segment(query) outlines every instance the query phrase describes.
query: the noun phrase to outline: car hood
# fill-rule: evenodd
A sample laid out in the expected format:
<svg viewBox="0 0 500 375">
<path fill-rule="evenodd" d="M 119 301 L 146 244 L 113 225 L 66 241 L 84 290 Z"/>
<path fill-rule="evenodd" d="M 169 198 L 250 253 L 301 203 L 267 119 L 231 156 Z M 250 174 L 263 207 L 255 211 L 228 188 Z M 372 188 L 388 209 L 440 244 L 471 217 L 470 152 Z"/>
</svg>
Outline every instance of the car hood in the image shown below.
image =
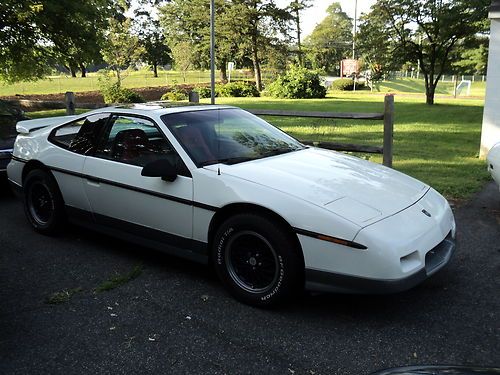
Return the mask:
<svg viewBox="0 0 500 375">
<path fill-rule="evenodd" d="M 365 226 L 394 214 L 410 206 L 422 197 L 427 191 L 429 187 L 420 181 L 386 167 L 341 153 L 313 148 L 303 150 L 238 164 L 221 166 L 222 173 L 265 186 L 302 199 L 316 205 L 321 206 L 361 226 Z"/>
</svg>

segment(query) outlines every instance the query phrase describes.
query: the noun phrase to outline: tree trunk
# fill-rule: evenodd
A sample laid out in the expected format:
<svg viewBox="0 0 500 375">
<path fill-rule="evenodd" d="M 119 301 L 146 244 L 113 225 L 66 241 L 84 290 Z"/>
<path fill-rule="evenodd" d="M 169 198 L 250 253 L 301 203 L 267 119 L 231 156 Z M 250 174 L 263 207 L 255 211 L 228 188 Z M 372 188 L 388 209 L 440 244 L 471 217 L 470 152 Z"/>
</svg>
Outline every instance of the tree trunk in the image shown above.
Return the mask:
<svg viewBox="0 0 500 375">
<path fill-rule="evenodd" d="M 221 80 L 224 84 L 228 82 L 227 67 L 227 63 L 224 61 L 223 61 L 220 67 L 220 74 Z"/>
<path fill-rule="evenodd" d="M 298 9 L 296 11 L 296 18 L 297 36 L 298 54 L 299 66 L 302 67 L 304 66 L 303 62 L 303 58 L 301 44 L 301 37 L 300 18 L 300 13 Z"/>
<path fill-rule="evenodd" d="M 71 76 L 71 77 L 76 78 L 76 68 L 72 65 L 70 65 L 69 68 Z"/>
<path fill-rule="evenodd" d="M 158 76 L 158 72 L 157 67 L 158 69 L 157 63 L 155 63 L 154 62 L 153 67 L 154 78 L 157 78 Z"/>
<path fill-rule="evenodd" d="M 121 72 L 119 67 L 114 71 L 116 71 L 117 81 L 117 87 L 120 88 L 121 86 Z"/>
<path fill-rule="evenodd" d="M 81 77 L 84 78 L 86 77 L 86 68 L 83 63 L 80 63 Z"/>
<path fill-rule="evenodd" d="M 434 99 L 436 86 L 432 83 L 430 83 L 426 85 L 426 104 L 431 105 L 435 104 L 434 103 Z"/>
<path fill-rule="evenodd" d="M 252 42 L 252 59 L 254 71 L 255 75 L 256 87 L 258 91 L 262 91 L 263 87 L 262 86 L 262 81 L 260 63 L 258 56 L 257 38 L 254 35 Z"/>
</svg>

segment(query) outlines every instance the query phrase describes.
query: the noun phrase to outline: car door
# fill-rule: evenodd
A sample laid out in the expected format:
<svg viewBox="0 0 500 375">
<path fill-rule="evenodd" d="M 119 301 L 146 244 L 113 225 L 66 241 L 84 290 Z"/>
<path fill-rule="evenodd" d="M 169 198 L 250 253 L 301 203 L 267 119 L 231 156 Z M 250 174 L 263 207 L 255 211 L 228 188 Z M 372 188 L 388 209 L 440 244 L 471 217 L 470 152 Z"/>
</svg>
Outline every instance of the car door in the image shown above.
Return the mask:
<svg viewBox="0 0 500 375">
<path fill-rule="evenodd" d="M 100 113 L 87 116 L 58 127 L 51 132 L 48 139 L 53 145 L 45 154 L 44 159 L 44 163 L 49 167 L 57 181 L 60 190 L 68 210 L 72 214 L 84 212 L 90 212 L 90 206 L 85 193 L 82 181 L 82 176 L 86 155 L 90 154 L 94 152 L 97 144 L 98 135 L 103 131 L 110 115 L 109 113 Z"/>
<path fill-rule="evenodd" d="M 192 238 L 192 223 L 193 209 L 192 205 L 193 185 L 190 173 L 175 150 L 152 120 L 147 118 L 126 114 L 112 116 L 94 155 L 86 158 L 84 166 L 85 179 L 84 184 L 95 220 L 99 224 L 147 237 L 159 235 L 163 241 L 179 242 L 179 240 Z M 168 182 L 159 177 L 145 177 L 141 175 L 142 168 L 148 163 L 160 159 L 168 159 L 176 168 L 179 176 L 172 182 Z"/>
</svg>

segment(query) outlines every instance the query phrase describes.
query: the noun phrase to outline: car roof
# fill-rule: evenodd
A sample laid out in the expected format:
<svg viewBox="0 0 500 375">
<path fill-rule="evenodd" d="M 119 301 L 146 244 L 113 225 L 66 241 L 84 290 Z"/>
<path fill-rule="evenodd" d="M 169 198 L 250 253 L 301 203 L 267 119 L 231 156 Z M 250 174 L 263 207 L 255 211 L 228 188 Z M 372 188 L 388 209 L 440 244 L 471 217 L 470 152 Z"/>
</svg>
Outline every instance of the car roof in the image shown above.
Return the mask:
<svg viewBox="0 0 500 375">
<path fill-rule="evenodd" d="M 158 102 L 154 102 L 130 104 L 106 107 L 94 111 L 94 113 L 107 112 L 115 112 L 135 114 L 140 114 L 149 116 L 153 115 L 161 116 L 165 114 L 184 112 L 201 111 L 208 110 L 236 108 L 238 107 L 222 105 L 197 104 L 189 103 L 178 103 L 159 101 Z"/>
</svg>

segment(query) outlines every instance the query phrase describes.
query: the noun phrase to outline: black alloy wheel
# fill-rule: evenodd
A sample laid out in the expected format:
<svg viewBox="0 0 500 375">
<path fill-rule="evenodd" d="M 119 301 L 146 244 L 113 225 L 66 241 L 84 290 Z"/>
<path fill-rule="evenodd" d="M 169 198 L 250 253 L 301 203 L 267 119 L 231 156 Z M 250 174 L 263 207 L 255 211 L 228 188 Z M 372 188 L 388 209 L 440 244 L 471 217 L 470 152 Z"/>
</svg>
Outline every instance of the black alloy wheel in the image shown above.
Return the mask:
<svg viewBox="0 0 500 375">
<path fill-rule="evenodd" d="M 28 173 L 23 182 L 24 198 L 23 200 L 25 213 L 30 223 L 37 232 L 50 235 L 58 233 L 63 225 L 65 216 L 64 207 L 64 203 L 59 189 L 55 180 L 49 173 L 39 169 L 37 169 Z"/>
<path fill-rule="evenodd" d="M 226 288 L 234 297 L 242 302 L 255 306 L 264 307 L 274 305 L 284 301 L 300 291 L 304 284 L 304 267 L 303 258 L 298 243 L 291 232 L 282 224 L 265 216 L 254 214 L 239 214 L 227 219 L 219 228 L 214 238 L 212 252 L 212 261 L 218 276 Z"/>
</svg>

